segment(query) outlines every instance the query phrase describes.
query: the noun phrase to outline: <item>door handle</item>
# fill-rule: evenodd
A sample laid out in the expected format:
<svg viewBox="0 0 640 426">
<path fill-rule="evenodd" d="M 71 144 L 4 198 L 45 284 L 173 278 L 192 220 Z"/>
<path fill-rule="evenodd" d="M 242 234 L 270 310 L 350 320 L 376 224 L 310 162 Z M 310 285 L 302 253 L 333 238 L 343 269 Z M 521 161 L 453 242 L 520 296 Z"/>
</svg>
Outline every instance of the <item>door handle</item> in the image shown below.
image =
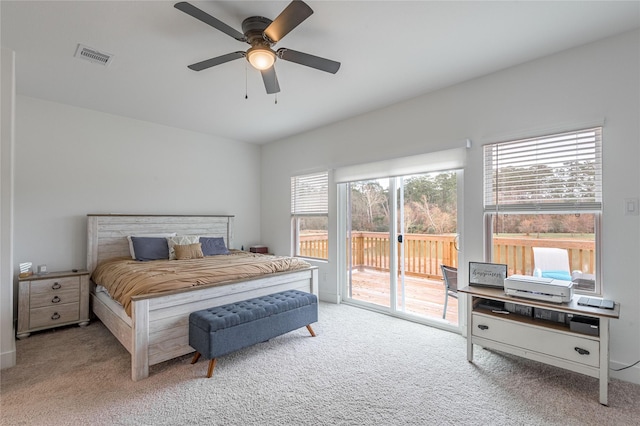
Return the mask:
<svg viewBox="0 0 640 426">
<path fill-rule="evenodd" d="M 398 239 L 397 237 L 398 243 L 402 243 L 403 241 L 403 235 L 398 235 Z"/>
</svg>

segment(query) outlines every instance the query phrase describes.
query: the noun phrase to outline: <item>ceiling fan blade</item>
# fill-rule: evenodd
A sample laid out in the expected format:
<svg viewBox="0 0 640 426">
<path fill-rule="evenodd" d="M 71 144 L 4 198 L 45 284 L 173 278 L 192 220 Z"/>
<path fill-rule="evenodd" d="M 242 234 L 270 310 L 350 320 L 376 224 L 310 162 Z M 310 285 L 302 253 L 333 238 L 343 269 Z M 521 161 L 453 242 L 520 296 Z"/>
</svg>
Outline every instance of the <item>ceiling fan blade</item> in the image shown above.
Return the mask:
<svg viewBox="0 0 640 426">
<path fill-rule="evenodd" d="M 276 73 L 274 65 L 266 70 L 261 70 L 262 77 L 265 85 L 266 91 L 268 94 L 272 94 L 280 92 L 280 88 L 278 82 Z"/>
<path fill-rule="evenodd" d="M 236 40 L 246 42 L 245 35 L 214 17 L 199 9 L 187 2 L 179 2 L 174 5 L 174 7 L 195 18 L 203 22 L 236 39 Z"/>
<path fill-rule="evenodd" d="M 285 48 L 279 48 L 276 55 L 281 59 L 296 63 L 327 72 L 334 74 L 339 70 L 342 63 L 331 60 L 305 53 Z"/>
<path fill-rule="evenodd" d="M 311 15 L 313 14 L 313 11 L 307 4 L 300 0 L 293 0 L 264 31 L 264 34 L 271 43 L 276 43 Z"/>
<path fill-rule="evenodd" d="M 195 71 L 200 71 L 224 63 L 240 58 L 245 57 L 245 52 L 241 51 L 238 51 L 206 60 L 187 66 L 191 69 Z"/>
</svg>

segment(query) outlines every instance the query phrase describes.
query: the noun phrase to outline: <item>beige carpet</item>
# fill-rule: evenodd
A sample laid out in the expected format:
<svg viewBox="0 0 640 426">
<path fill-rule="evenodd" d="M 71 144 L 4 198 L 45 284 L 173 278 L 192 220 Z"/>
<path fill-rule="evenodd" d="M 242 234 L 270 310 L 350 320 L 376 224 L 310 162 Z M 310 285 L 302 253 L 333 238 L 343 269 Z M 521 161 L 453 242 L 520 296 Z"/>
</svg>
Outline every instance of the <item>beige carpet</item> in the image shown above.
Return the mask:
<svg viewBox="0 0 640 426">
<path fill-rule="evenodd" d="M 465 341 L 458 335 L 348 306 L 322 303 L 319 322 L 314 327 L 318 337 L 312 339 L 304 328 L 219 359 L 213 378 L 205 379 L 206 361 L 191 365 L 189 356 L 152 367 L 150 378 L 139 382 L 130 381 L 129 355 L 98 320 L 83 329 L 75 326 L 36 334 L 17 343 L 17 367 L 1 371 L 1 425 L 418 425 L 633 425 L 640 419 L 640 386 L 614 380 L 609 385 L 609 408 L 598 404 L 598 383 L 596 379 L 503 354 L 477 349 L 475 363 L 467 363 Z"/>
</svg>

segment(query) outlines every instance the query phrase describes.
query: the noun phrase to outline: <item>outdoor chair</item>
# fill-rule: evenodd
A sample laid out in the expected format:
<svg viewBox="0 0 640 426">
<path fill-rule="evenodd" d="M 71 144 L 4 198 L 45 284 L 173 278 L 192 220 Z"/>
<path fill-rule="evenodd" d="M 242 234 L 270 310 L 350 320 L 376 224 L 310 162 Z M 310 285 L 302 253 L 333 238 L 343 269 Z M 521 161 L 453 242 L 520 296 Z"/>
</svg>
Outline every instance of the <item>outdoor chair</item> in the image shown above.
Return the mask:
<svg viewBox="0 0 640 426">
<path fill-rule="evenodd" d="M 442 271 L 445 288 L 445 299 L 443 313 L 443 319 L 446 319 L 446 314 L 448 301 L 448 297 L 450 296 L 457 299 L 458 297 L 457 290 L 457 274 L 458 276 L 457 268 L 449 266 L 441 265 L 441 269 Z"/>
<path fill-rule="evenodd" d="M 540 274 L 540 276 L 554 279 L 570 281 L 574 278 L 579 278 L 582 272 L 578 271 L 571 272 L 570 267 L 568 251 L 566 249 L 543 247 L 532 247 L 534 258 L 534 275 Z"/>
</svg>

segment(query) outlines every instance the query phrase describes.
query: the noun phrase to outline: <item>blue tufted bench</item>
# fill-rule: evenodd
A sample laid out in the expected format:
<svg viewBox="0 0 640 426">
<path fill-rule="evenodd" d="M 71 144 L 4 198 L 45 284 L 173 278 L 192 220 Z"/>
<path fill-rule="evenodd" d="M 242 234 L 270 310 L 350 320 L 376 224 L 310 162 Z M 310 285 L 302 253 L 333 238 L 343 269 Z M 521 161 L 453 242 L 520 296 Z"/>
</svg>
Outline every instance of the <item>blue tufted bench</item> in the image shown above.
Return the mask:
<svg viewBox="0 0 640 426">
<path fill-rule="evenodd" d="M 191 363 L 196 363 L 201 355 L 210 360 L 207 377 L 211 377 L 216 363 L 216 358 L 267 340 L 305 326 L 314 338 L 315 334 L 310 324 L 318 321 L 318 304 L 316 295 L 296 290 L 289 290 L 278 293 L 194 312 L 189 315 L 189 343 L 196 351 Z"/>
</svg>

